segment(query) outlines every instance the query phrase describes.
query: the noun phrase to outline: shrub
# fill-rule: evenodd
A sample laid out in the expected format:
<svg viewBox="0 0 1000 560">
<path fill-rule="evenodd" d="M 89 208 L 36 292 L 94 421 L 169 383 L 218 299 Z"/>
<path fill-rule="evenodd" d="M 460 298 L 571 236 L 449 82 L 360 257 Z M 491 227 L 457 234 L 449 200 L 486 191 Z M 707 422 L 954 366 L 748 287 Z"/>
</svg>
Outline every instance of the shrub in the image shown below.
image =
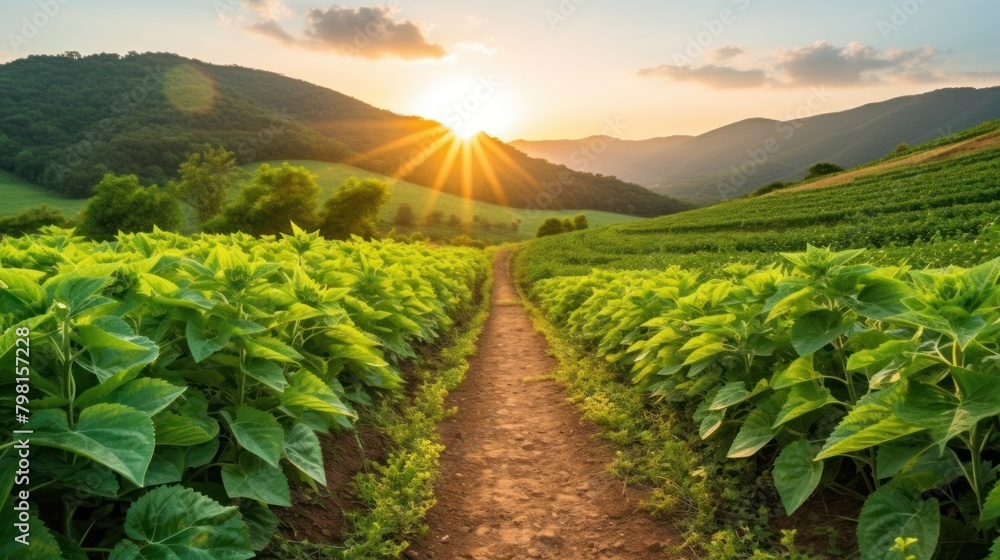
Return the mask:
<svg viewBox="0 0 1000 560">
<path fill-rule="evenodd" d="M 305 229 L 315 228 L 318 223 L 317 200 L 319 188 L 312 173 L 304 167 L 294 167 L 287 163 L 278 169 L 265 163 L 257 170 L 252 184 L 241 190 L 239 198 L 223 210 L 222 220 L 209 224 L 213 231 L 239 231 L 258 236 L 292 232 L 292 221 Z"/>
<path fill-rule="evenodd" d="M 42 227 L 50 225 L 65 228 L 72 226 L 72 221 L 59 209 L 44 204 L 39 206 L 25 209 L 13 215 L 0 216 L 0 235 L 9 236 L 19 236 L 38 232 Z"/>
<path fill-rule="evenodd" d="M 537 231 L 536 237 L 543 237 L 555 235 L 563 233 L 565 231 L 563 222 L 557 218 L 547 218 L 542 224 Z"/>
<path fill-rule="evenodd" d="M 386 183 L 372 178 L 361 179 L 351 178 L 326 201 L 320 230 L 326 238 L 345 240 L 354 235 L 367 239 L 375 236 L 380 209 L 389 201 L 389 188 Z"/>
<path fill-rule="evenodd" d="M 119 232 L 131 233 L 152 232 L 155 226 L 167 231 L 175 231 L 180 228 L 182 217 L 178 201 L 171 189 L 162 189 L 154 185 L 147 187 L 141 186 L 136 175 L 121 175 L 107 174 L 94 189 L 95 194 L 81 213 L 80 224 L 80 233 L 88 238 L 103 240 L 111 239 Z"/>
</svg>

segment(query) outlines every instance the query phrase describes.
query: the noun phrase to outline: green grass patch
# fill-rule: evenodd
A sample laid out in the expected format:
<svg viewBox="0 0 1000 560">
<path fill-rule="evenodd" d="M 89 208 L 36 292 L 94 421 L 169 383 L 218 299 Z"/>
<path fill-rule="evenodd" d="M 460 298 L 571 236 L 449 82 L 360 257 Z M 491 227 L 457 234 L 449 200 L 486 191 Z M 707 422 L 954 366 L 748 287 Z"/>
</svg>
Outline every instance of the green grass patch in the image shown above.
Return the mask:
<svg viewBox="0 0 1000 560">
<path fill-rule="evenodd" d="M 75 199 L 66 197 L 50 191 L 40 186 L 22 179 L 6 171 L 0 170 L 0 200 L 4 201 L 2 214 L 14 214 L 24 209 L 45 204 L 60 209 L 68 217 L 73 218 L 86 204 L 88 199 Z"/>
</svg>

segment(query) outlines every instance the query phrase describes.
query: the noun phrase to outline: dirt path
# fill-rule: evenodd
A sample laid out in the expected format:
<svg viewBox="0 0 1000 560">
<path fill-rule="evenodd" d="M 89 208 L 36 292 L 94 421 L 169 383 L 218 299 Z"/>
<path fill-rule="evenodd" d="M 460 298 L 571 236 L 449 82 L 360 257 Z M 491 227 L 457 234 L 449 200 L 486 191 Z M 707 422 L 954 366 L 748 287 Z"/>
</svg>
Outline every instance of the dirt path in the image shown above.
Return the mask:
<svg viewBox="0 0 1000 560">
<path fill-rule="evenodd" d="M 438 504 L 428 515 L 430 533 L 407 553 L 410 558 L 446 560 L 458 559 L 487 560 L 539 558 L 565 560 L 603 560 L 664 559 L 663 545 L 679 543 L 675 533 L 637 509 L 639 494 L 604 472 L 612 453 L 602 442 L 592 439 L 593 427 L 583 424 L 577 411 L 567 403 L 563 388 L 553 381 L 532 379 L 551 373 L 558 365 L 548 353 L 546 340 L 535 331 L 518 300 L 508 266 L 509 255 L 500 254 L 494 264 L 495 281 L 491 311 L 465 382 L 448 400 L 459 412 L 439 427 L 447 449 L 442 460 L 442 478 L 436 489 Z"/>
</svg>

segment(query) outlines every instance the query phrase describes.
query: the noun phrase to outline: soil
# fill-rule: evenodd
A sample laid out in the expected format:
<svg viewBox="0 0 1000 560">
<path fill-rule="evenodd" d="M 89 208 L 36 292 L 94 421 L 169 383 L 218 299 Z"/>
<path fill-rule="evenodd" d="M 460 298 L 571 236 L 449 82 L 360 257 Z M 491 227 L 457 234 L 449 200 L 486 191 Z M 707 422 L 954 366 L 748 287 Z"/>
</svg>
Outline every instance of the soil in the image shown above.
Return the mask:
<svg viewBox="0 0 1000 560">
<path fill-rule="evenodd" d="M 566 560 L 620 560 L 668 558 L 664 550 L 680 544 L 678 533 L 638 508 L 645 491 L 614 479 L 605 471 L 613 456 L 611 448 L 593 437 L 596 428 L 583 422 L 577 410 L 567 402 L 563 387 L 547 378 L 559 364 L 549 355 L 546 340 L 537 332 L 519 302 L 509 268 L 509 254 L 499 254 L 494 264 L 495 276 L 491 312 L 464 383 L 449 396 L 449 405 L 457 406 L 457 412 L 439 427 L 446 449 L 442 458 L 441 479 L 436 489 L 437 505 L 428 513 L 429 534 L 406 553 L 408 558 L 490 560 L 536 558 Z"/>
<path fill-rule="evenodd" d="M 321 435 L 320 439 L 327 480 L 327 488 L 319 487 L 319 492 L 313 492 L 307 485 L 293 484 L 291 490 L 292 508 L 271 508 L 279 517 L 279 532 L 289 541 L 307 541 L 315 543 L 341 543 L 349 527 L 344 513 L 358 507 L 353 484 L 354 477 L 364 469 L 366 462 L 379 462 L 385 458 L 387 444 L 379 430 L 369 426 L 360 426 L 358 432 L 343 431 L 332 435 Z M 277 554 L 273 549 L 266 552 Z"/>
</svg>

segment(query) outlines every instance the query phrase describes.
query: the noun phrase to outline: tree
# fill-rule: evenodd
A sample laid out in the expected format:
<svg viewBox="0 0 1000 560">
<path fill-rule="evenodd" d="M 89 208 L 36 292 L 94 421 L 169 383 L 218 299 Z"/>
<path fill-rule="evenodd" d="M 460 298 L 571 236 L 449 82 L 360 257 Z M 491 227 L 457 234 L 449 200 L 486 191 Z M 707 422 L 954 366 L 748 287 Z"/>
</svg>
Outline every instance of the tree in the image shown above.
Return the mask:
<svg viewBox="0 0 1000 560">
<path fill-rule="evenodd" d="M 448 220 L 448 225 L 453 228 L 457 228 L 461 226 L 462 222 L 460 217 L 453 213 L 452 213 Z"/>
<path fill-rule="evenodd" d="M 818 163 L 809 168 L 806 180 L 836 173 L 842 172 L 843 168 L 831 163 Z"/>
<path fill-rule="evenodd" d="M 373 178 L 360 179 L 351 177 L 325 203 L 320 230 L 323 236 L 332 239 L 347 240 L 353 235 L 369 239 L 375 234 L 380 210 L 390 199 L 388 184 Z"/>
<path fill-rule="evenodd" d="M 412 208 L 409 204 L 402 204 L 398 209 L 394 219 L 394 224 L 403 227 L 409 227 L 414 225 L 415 221 L 415 214 Z"/>
<path fill-rule="evenodd" d="M 253 182 L 242 190 L 238 199 L 224 208 L 220 220 L 215 220 L 205 228 L 211 231 L 240 231 L 254 235 L 276 235 L 280 233 L 291 233 L 292 221 L 304 229 L 315 228 L 319 222 L 317 210 L 317 198 L 319 191 L 315 176 L 305 167 L 294 167 L 286 162 L 281 168 L 264 164 L 256 171 Z"/>
<path fill-rule="evenodd" d="M 424 220 L 424 224 L 431 227 L 441 225 L 444 221 L 444 213 L 440 210 L 434 210 L 426 215 Z"/>
<path fill-rule="evenodd" d="M 565 231 L 563 221 L 553 217 L 547 219 L 542 223 L 537 232 L 536 237 L 543 237 L 560 234 Z"/>
<path fill-rule="evenodd" d="M 195 209 L 199 221 L 203 223 L 209 221 L 220 213 L 224 205 L 227 191 L 232 180 L 236 162 L 236 154 L 221 147 L 217 149 L 207 146 L 201 152 L 193 153 L 179 168 L 181 196 Z"/>
<path fill-rule="evenodd" d="M 573 221 L 575 230 L 584 230 L 589 229 L 589 222 L 587 216 L 584 214 L 580 214 L 575 217 Z"/>
<path fill-rule="evenodd" d="M 171 189 L 162 189 L 154 185 L 144 188 L 136 175 L 121 175 L 107 174 L 94 189 L 95 196 L 91 199 L 81 213 L 79 233 L 91 238 L 103 240 L 112 239 L 119 231 L 127 233 L 153 231 L 154 227 L 169 231 L 175 231 L 180 228 L 182 217 L 179 202 Z"/>
<path fill-rule="evenodd" d="M 564 232 L 569 232 L 574 231 L 575 227 L 574 223 L 572 219 L 567 217 L 562 220 L 562 227 Z"/>
</svg>

